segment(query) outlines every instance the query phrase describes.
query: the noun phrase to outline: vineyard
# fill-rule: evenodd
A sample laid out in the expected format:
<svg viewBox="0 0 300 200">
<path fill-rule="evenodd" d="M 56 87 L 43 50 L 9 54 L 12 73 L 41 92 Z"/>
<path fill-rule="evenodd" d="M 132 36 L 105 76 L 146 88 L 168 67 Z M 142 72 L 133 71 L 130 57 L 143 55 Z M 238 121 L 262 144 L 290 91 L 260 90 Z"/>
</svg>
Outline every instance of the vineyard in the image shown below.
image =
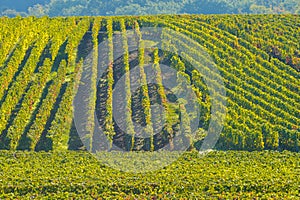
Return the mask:
<svg viewBox="0 0 300 200">
<path fill-rule="evenodd" d="M 177 149 L 173 139 L 178 132 L 179 123 L 184 120 L 181 127 L 187 134 L 186 140 L 191 144 L 190 149 L 200 148 L 204 136 L 200 133 L 207 131 L 210 120 L 211 100 L 210 95 L 201 73 L 193 68 L 193 57 L 201 57 L 200 53 L 190 48 L 187 53 L 173 47 L 177 44 L 188 46 L 179 39 L 164 34 L 169 42 L 164 44 L 165 49 L 147 48 L 140 29 L 147 27 L 165 27 L 185 35 L 201 45 L 206 52 L 210 55 L 220 74 L 213 74 L 222 78 L 226 88 L 226 105 L 218 105 L 226 108 L 227 112 L 222 132 L 215 148 L 222 150 L 281 150 L 300 151 L 300 19 L 299 15 L 223 15 L 213 16 L 191 15 L 165 15 L 161 16 L 126 17 L 96 17 L 38 18 L 32 17 L 0 18 L 0 149 L 7 150 L 55 151 L 84 149 L 83 142 L 88 150 L 93 151 L 102 144 L 95 131 L 95 123 L 86 124 L 86 137 L 80 139 L 73 119 L 74 113 L 73 101 L 79 90 L 85 84 L 91 85 L 85 105 L 90 108 L 85 116 L 92 123 L 95 117 L 104 131 L 110 143 L 128 151 L 137 151 L 141 150 L 152 151 L 162 148 L 165 144 L 169 144 L 171 149 Z M 189 125 L 194 121 L 187 111 L 186 104 L 178 99 L 172 99 L 172 92 L 162 86 L 163 73 L 160 64 L 167 64 L 176 69 L 177 83 L 185 83 L 196 93 L 201 111 L 195 138 L 189 137 Z M 126 130 L 122 130 L 116 123 L 113 114 L 113 103 L 115 98 L 122 99 L 125 103 L 126 115 L 121 123 L 126 123 Z M 107 57 L 109 65 L 99 82 L 96 82 L 97 66 L 102 62 L 98 47 L 103 41 L 107 42 Z M 133 30 L 138 37 L 139 49 L 135 51 L 130 51 L 125 30 Z M 158 72 L 155 78 L 158 84 L 154 85 L 147 85 L 147 73 L 142 66 L 149 63 Z M 164 108 L 166 115 L 161 118 L 163 129 L 157 134 L 160 124 L 157 120 L 153 121 L 153 116 L 161 116 L 160 111 L 150 106 L 157 103 Z M 116 84 L 124 74 L 124 93 L 113 93 Z M 141 138 L 136 123 L 146 127 L 148 138 Z M 141 79 L 131 80 L 130 72 L 137 66 Z M 90 70 L 85 68 L 84 61 L 91 52 L 93 56 Z M 120 48 L 124 54 L 121 58 L 115 58 L 114 52 Z M 117 44 L 112 40 L 116 34 L 122 38 L 122 43 Z M 131 88 L 138 82 L 142 85 L 136 92 L 132 93 Z M 187 60 L 171 52 L 172 50 L 186 55 Z M 206 64 L 196 63 L 204 69 Z"/>
<path fill-rule="evenodd" d="M 0 188 L 0 199 L 7 199 L 299 199 L 300 195 L 299 190 L 300 161 L 299 153 L 295 153 L 286 151 L 281 153 L 269 151 L 256 152 L 222 151 L 212 152 L 200 159 L 198 152 L 186 152 L 180 159 L 169 166 L 159 171 L 139 174 L 126 173 L 114 170 L 98 162 L 91 154 L 84 152 L 56 152 L 51 153 L 39 152 L 19 152 L 15 154 L 11 152 L 3 151 L 0 154 L 0 173 L 1 177 Z M 126 162 L 132 167 L 131 163 Z"/>
</svg>

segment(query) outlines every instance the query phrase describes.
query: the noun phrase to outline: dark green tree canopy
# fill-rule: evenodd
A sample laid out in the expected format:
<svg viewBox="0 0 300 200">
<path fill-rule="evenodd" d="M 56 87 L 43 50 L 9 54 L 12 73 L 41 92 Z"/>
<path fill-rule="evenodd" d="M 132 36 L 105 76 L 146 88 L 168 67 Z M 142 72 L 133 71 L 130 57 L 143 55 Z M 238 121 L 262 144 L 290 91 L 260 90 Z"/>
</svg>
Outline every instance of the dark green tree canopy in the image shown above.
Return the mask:
<svg viewBox="0 0 300 200">
<path fill-rule="evenodd" d="M 300 14 L 300 6 L 298 0 L 243 0 L 239 1 L 231 0 L 155 0 L 148 0 L 144 1 L 140 0 L 130 0 L 126 1 L 120 0 L 110 0 L 112 1 L 97 0 L 31 0 L 19 2 L 19 0 L 2 0 L 0 7 L 1 15 L 11 16 L 20 15 L 26 16 L 29 15 L 41 16 L 45 15 L 54 16 L 70 16 L 79 15 L 84 16 L 99 15 L 103 16 L 110 15 L 129 15 L 164 14 L 239 14 L 244 13 L 263 14 L 276 13 L 289 13 Z"/>
</svg>

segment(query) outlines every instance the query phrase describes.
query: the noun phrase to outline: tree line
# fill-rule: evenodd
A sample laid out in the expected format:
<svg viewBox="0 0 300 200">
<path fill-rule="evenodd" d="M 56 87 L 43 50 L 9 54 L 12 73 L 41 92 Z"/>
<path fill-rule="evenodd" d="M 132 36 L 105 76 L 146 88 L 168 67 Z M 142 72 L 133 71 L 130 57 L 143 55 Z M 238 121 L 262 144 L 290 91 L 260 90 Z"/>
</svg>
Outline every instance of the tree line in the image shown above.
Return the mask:
<svg viewBox="0 0 300 200">
<path fill-rule="evenodd" d="M 99 0 L 68 0 L 62 1 L 58 0 L 40 1 L 25 1 L 20 3 L 16 0 L 9 1 L 5 0 L 0 7 L 0 12 L 2 16 L 8 16 L 12 17 L 18 15 L 27 16 L 31 15 L 38 16 L 80 16 L 95 16 L 132 15 L 167 14 L 250 14 L 276 14 L 287 13 L 300 14 L 300 5 L 298 0 L 244 0 L 240 1 L 224 0 L 165 0 L 161 1 L 155 0 L 145 0 L 147 1 L 135 0 L 126 1 L 118 0 L 107 1 Z"/>
</svg>

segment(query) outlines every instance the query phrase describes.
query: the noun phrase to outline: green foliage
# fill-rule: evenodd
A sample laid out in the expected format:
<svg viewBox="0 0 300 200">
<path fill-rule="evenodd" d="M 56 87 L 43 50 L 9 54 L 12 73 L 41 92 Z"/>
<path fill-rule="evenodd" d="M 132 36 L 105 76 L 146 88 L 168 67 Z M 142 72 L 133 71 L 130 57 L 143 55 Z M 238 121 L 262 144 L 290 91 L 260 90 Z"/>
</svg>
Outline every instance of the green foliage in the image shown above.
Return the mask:
<svg viewBox="0 0 300 200">
<path fill-rule="evenodd" d="M 36 147 L 41 138 L 43 137 L 42 134 L 49 119 L 57 98 L 58 98 L 59 92 L 64 81 L 65 81 L 66 71 L 67 65 L 65 60 L 62 60 L 60 64 L 57 72 L 55 77 L 54 77 L 52 82 L 57 83 L 50 86 L 48 94 L 44 100 L 43 98 L 42 104 L 39 109 L 35 116 L 35 120 L 34 123 L 23 133 L 29 138 L 31 142 L 28 148 L 30 150 L 35 150 Z M 23 144 L 20 144 L 20 148 L 22 149 Z"/>
<path fill-rule="evenodd" d="M 106 25 L 108 37 L 108 63 L 109 63 L 107 77 L 107 83 L 108 87 L 107 92 L 108 97 L 107 98 L 107 104 L 106 106 L 107 112 L 105 120 L 105 126 L 104 131 L 105 129 L 105 133 L 109 138 L 110 142 L 110 146 L 112 146 L 114 132 L 113 121 L 113 85 L 114 81 L 113 74 L 113 63 L 114 59 L 113 54 L 113 47 L 114 49 L 113 42 L 113 21 L 110 17 L 107 21 L 107 25 Z"/>
<path fill-rule="evenodd" d="M 97 97 L 97 82 L 98 62 L 98 37 L 101 26 L 101 18 L 95 18 L 93 22 L 92 32 L 93 48 L 93 54 L 92 67 L 90 79 L 90 91 L 91 89 L 90 94 L 89 101 L 88 105 L 87 122 L 86 126 L 88 133 L 87 132 L 89 143 L 88 141 L 89 146 L 88 150 L 92 151 L 93 149 L 93 141 L 95 129 L 95 112 Z"/>
<path fill-rule="evenodd" d="M 125 23 L 124 19 L 121 19 L 120 22 L 121 29 L 122 35 L 122 44 L 124 52 L 123 53 L 124 58 L 124 63 L 125 83 L 125 89 L 124 87 L 125 92 L 126 112 L 125 110 L 126 133 L 128 134 L 132 137 L 130 150 L 133 150 L 135 139 L 134 141 L 135 136 L 135 132 L 134 127 L 132 120 L 132 109 L 131 91 L 130 74 L 129 55 L 128 45 L 126 29 Z"/>
<path fill-rule="evenodd" d="M 154 133 L 152 119 L 152 115 L 151 104 L 150 100 L 148 87 L 147 82 L 147 78 L 144 69 L 145 64 L 145 60 L 144 56 L 145 54 L 144 41 L 142 40 L 142 36 L 138 22 L 135 21 L 134 25 L 135 31 L 138 36 L 139 40 L 139 51 L 138 53 L 139 65 L 141 80 L 140 79 L 141 91 L 141 100 L 144 112 L 144 116 L 146 124 L 145 133 L 149 136 L 150 142 L 149 146 L 147 149 L 151 151 L 155 150 L 154 149 Z"/>
<path fill-rule="evenodd" d="M 260 152 L 236 152 L 232 151 L 222 152 L 211 152 L 202 156 L 197 152 L 189 152 L 182 155 L 179 160 L 162 169 L 146 173 L 134 174 L 117 171 L 104 165 L 90 154 L 81 152 L 38 153 L 30 152 L 13 152 L 5 151 L 0 153 L 0 198 L 5 199 L 27 199 L 31 198 L 42 199 L 54 198 L 59 199 L 156 199 L 253 199 L 299 199 L 299 164 L 300 157 L 299 153 L 266 151 Z M 122 164 L 132 167 L 135 163 L 124 160 Z M 146 167 L 154 163 L 145 162 Z M 150 156 L 158 152 L 149 152 Z M 120 153 L 120 158 L 124 157 L 124 153 Z M 168 153 L 159 156 L 168 157 Z M 130 153 L 133 157 L 136 153 Z"/>
<path fill-rule="evenodd" d="M 240 1 L 224 0 L 142 0 L 144 1 L 138 0 L 125 1 L 115 0 L 108 1 L 100 0 L 50 0 L 46 2 L 23 2 L 14 2 L 18 0 L 1 0 L 8 2 L 3 2 L 3 9 L 0 8 L 1 15 L 12 16 L 20 15 L 24 16 L 28 15 L 41 16 L 45 15 L 54 16 L 89 16 L 91 15 L 96 16 L 103 15 L 101 16 L 112 15 L 128 15 L 173 14 L 235 14 L 248 13 L 257 14 L 264 13 L 262 14 L 277 13 L 289 13 L 300 14 L 300 5 L 298 0 L 244 0 Z M 24 4 L 21 9 L 17 8 Z"/>
<path fill-rule="evenodd" d="M 76 64 L 76 60 L 77 48 L 81 40 L 86 32 L 89 28 L 90 22 L 87 18 L 79 22 L 75 30 L 69 35 L 69 40 L 66 49 L 68 57 L 67 71 L 73 71 L 73 73 L 69 75 L 70 80 L 67 84 L 65 92 L 63 95 L 57 111 L 55 114 L 54 118 L 50 125 L 49 129 L 47 132 L 46 138 L 49 138 L 52 142 L 52 148 L 55 150 L 68 150 L 68 143 L 70 131 L 72 125 L 73 113 L 73 99 L 76 93 L 76 92 L 80 78 L 75 76 L 81 71 L 82 65 L 82 61 L 77 63 Z"/>
<path fill-rule="evenodd" d="M 260 123 L 267 120 L 273 125 L 272 132 L 277 132 L 276 129 L 285 129 L 289 127 L 297 127 L 296 124 L 287 125 L 289 122 L 293 123 L 298 120 L 292 116 L 288 119 L 285 117 L 294 111 L 295 116 L 300 114 L 295 109 L 293 100 L 288 103 L 283 103 L 280 99 L 285 98 L 288 100 L 291 96 L 298 98 L 296 93 L 286 90 L 285 95 L 280 94 L 280 98 L 276 98 L 278 91 L 274 88 L 278 88 L 278 81 L 274 82 L 267 79 L 257 72 L 258 70 L 262 73 L 273 73 L 272 71 L 286 71 L 281 73 L 288 73 L 292 75 L 287 77 L 290 81 L 291 87 L 298 91 L 299 87 L 293 84 L 299 81 L 293 78 L 300 76 L 288 67 L 282 68 L 278 63 L 274 65 L 271 58 L 269 63 L 256 56 L 257 51 L 250 51 L 242 46 L 238 45 L 234 36 L 235 32 L 229 34 L 225 31 L 217 29 L 210 25 L 217 21 L 223 23 L 222 19 L 214 21 L 210 18 L 203 17 L 204 24 L 198 25 L 199 21 L 193 21 L 193 16 L 187 16 L 188 20 L 179 20 L 179 18 L 172 19 L 165 25 L 175 30 L 179 31 L 188 35 L 201 44 L 202 44 L 206 51 L 212 56 L 226 83 L 228 100 L 229 104 L 228 109 L 231 115 L 227 115 L 227 123 L 239 123 L 231 127 L 246 132 L 244 137 L 248 138 L 248 142 L 246 146 L 239 144 L 245 149 L 251 150 L 256 149 L 262 149 L 264 145 L 262 139 L 261 134 Z M 204 61 L 207 59 L 200 54 L 191 50 L 191 52 L 181 52 L 188 57 L 191 55 L 202 57 Z M 259 89 L 265 80 L 265 88 L 270 88 L 270 93 L 266 95 L 266 89 Z M 236 94 L 240 87 L 244 88 L 243 92 L 244 96 Z M 270 110 L 278 113 L 276 117 L 268 114 Z M 272 134 L 274 143 L 272 146 L 276 146 L 276 134 Z M 245 111 L 238 111 L 240 115 L 235 115 L 235 108 Z M 173 35 L 170 41 L 175 43 L 180 41 L 176 41 Z M 275 73 L 272 77 L 278 77 L 278 79 L 283 79 Z M 232 116 L 240 117 L 236 120 L 232 120 Z M 239 68 L 242 68 L 247 74 L 240 71 Z M 229 22 L 225 27 L 232 27 Z M 294 144 L 290 143 L 291 148 L 294 149 Z M 271 106 L 274 102 L 278 107 Z M 226 150 L 229 146 L 223 144 Z M 255 90 L 252 84 L 257 85 Z M 257 62 L 252 62 L 255 57 Z M 247 125 L 250 129 L 244 129 Z M 220 143 L 225 142 L 221 138 Z M 235 104 L 241 105 L 236 108 Z M 225 135 L 224 140 L 229 138 Z M 226 34 L 226 38 L 221 36 Z M 256 126 L 254 121 L 258 121 Z M 204 67 L 201 63 L 197 64 Z M 253 110 L 256 114 L 252 115 Z M 239 52 L 243 51 L 244 55 Z M 250 140 L 256 139 L 255 142 Z M 234 19 L 230 15 L 229 18 Z M 236 58 L 235 62 L 232 58 Z M 278 121 L 278 117 L 282 119 Z M 223 60 L 226 57 L 227 61 Z M 273 67 L 268 67 L 269 64 Z M 255 65 L 256 71 L 253 68 Z M 273 93 L 273 96 L 268 95 Z M 245 115 L 245 112 L 250 113 Z M 228 29 L 223 27 L 222 29 Z M 251 115 L 252 117 L 247 119 Z M 287 143 L 285 143 L 285 149 Z M 264 95 L 265 97 L 261 99 Z M 240 16 L 235 17 L 239 18 Z"/>
</svg>

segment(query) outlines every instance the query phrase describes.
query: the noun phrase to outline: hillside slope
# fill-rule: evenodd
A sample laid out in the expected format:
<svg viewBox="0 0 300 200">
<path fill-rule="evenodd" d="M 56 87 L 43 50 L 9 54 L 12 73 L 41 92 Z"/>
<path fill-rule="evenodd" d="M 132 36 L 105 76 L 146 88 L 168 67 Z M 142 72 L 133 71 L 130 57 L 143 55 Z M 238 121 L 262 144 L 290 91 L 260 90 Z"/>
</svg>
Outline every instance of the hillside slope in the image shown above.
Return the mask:
<svg viewBox="0 0 300 200">
<path fill-rule="evenodd" d="M 82 71 L 82 61 L 90 51 L 94 53 L 93 70 L 97 65 L 97 45 L 106 40 L 109 42 L 108 55 L 110 63 L 102 82 L 97 83 L 93 82 L 92 96 L 88 98 L 91 112 L 85 114 L 89 117 L 96 111 L 99 123 L 105 131 L 109 139 L 120 147 L 127 150 L 153 150 L 161 148 L 161 144 L 172 143 L 179 117 L 177 103 L 170 103 L 169 93 L 158 86 L 143 87 L 138 94 L 125 93 L 132 98 L 125 97 L 125 104 L 132 114 L 126 118 L 127 130 L 136 131 L 132 120 L 145 125 L 151 123 L 149 115 L 150 104 L 160 102 L 168 110 L 169 116 L 161 133 L 154 137 L 153 130 L 148 131 L 151 137 L 145 140 L 135 138 L 122 132 L 114 123 L 112 108 L 112 89 L 120 76 L 134 67 L 134 63 L 153 62 L 165 62 L 172 65 L 187 79 L 190 86 L 197 92 L 201 113 L 199 123 L 199 131 L 207 130 L 210 117 L 211 100 L 200 72 L 195 72 L 189 60 L 155 49 L 146 50 L 141 47 L 138 52 L 129 52 L 126 42 L 121 46 L 114 46 L 112 39 L 114 29 L 124 35 L 127 29 L 138 30 L 144 26 L 156 26 L 167 27 L 185 34 L 200 44 L 211 57 L 216 65 L 226 86 L 227 115 L 223 130 L 216 147 L 220 149 L 252 150 L 273 149 L 299 151 L 300 143 L 300 51 L 300 15 L 232 15 L 205 16 L 201 15 L 126 17 L 111 17 L 25 18 L 1 18 L 0 23 L 0 45 L 0 149 L 45 150 L 77 149 L 82 147 L 73 119 L 74 110 L 73 108 L 74 88 L 81 87 L 83 77 L 76 76 Z M 92 124 L 88 130 L 87 139 L 91 148 L 99 143 Z M 122 48 L 127 54 L 120 60 L 114 60 L 113 48 Z M 197 149 L 203 138 L 199 137 L 188 142 Z M 175 38 L 170 38 L 170 48 L 177 42 Z M 89 75 L 94 78 L 97 71 L 91 71 Z M 130 80 L 126 79 L 125 86 L 130 87 Z M 131 107 L 134 102 L 137 107 Z M 157 80 L 161 79 L 158 74 Z"/>
</svg>

